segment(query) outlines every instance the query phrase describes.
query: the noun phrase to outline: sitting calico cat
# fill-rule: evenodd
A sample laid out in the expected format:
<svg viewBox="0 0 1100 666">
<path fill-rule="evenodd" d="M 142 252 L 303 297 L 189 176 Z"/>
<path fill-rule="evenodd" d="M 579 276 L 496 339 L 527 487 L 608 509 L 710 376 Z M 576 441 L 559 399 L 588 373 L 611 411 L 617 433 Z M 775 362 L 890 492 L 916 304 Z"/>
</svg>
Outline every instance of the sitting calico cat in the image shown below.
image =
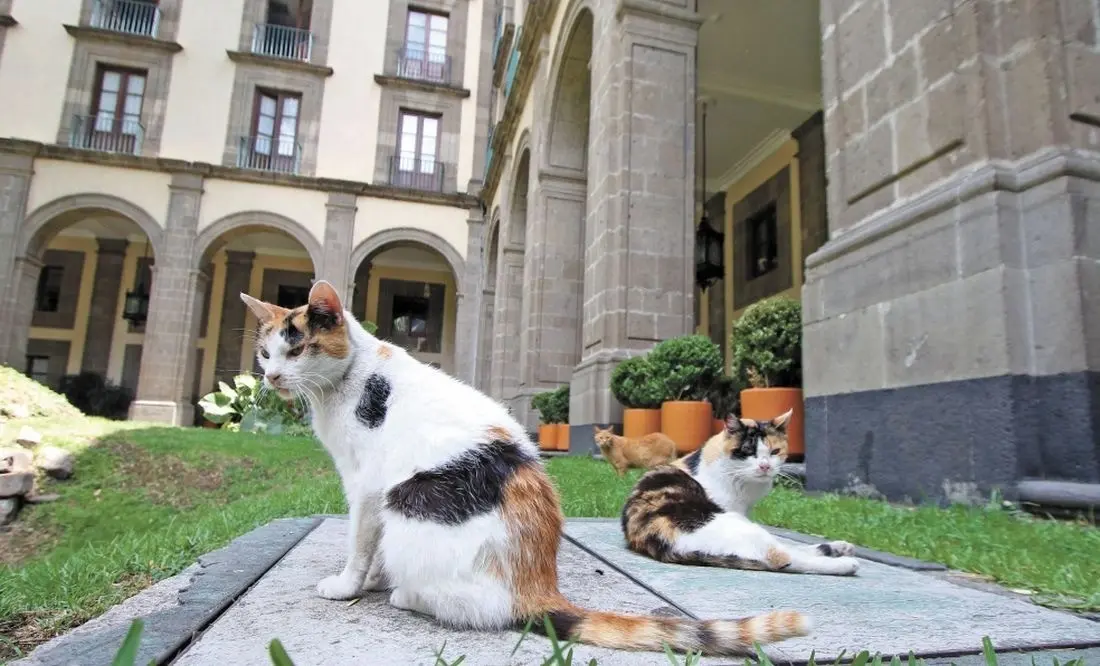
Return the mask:
<svg viewBox="0 0 1100 666">
<path fill-rule="evenodd" d="M 611 428 L 602 429 L 594 425 L 594 438 L 603 456 L 612 466 L 621 478 L 629 467 L 646 469 L 673 462 L 676 458 L 676 446 L 674 441 L 662 433 L 652 433 L 639 438 L 629 438 L 614 434 Z"/>
<path fill-rule="evenodd" d="M 765 422 L 728 416 L 725 430 L 711 438 L 699 449 L 669 465 L 649 471 L 640 478 L 623 508 L 621 524 L 629 549 L 662 562 L 744 569 L 839 575 L 853 575 L 859 567 L 850 543 L 839 541 L 812 546 L 788 546 L 780 543 L 775 537 L 747 517 L 753 505 L 770 491 L 786 453 L 786 426 L 790 418 L 791 411 Z"/>
<path fill-rule="evenodd" d="M 366 590 L 393 589 L 388 600 L 393 606 L 430 615 L 450 627 L 488 630 L 512 628 L 533 619 L 538 630 L 546 613 L 559 637 L 608 648 L 662 650 L 664 643 L 679 651 L 694 650 L 717 655 L 748 653 L 754 641 L 765 643 L 807 634 L 809 622 L 800 612 L 775 611 L 743 619 L 715 620 L 635 616 L 581 609 L 568 601 L 558 589 L 557 557 L 563 522 L 559 499 L 524 429 L 501 404 L 445 373 L 415 360 L 404 350 L 373 337 L 344 309 L 333 286 L 320 280 L 311 288 L 307 305 L 290 310 L 240 295 L 260 320 L 256 348 L 265 383 L 284 397 L 301 396 L 310 404 L 313 429 L 333 459 L 345 491 L 350 513 L 347 560 L 342 572 L 319 581 L 317 593 L 326 599 L 353 599 Z"/>
</svg>

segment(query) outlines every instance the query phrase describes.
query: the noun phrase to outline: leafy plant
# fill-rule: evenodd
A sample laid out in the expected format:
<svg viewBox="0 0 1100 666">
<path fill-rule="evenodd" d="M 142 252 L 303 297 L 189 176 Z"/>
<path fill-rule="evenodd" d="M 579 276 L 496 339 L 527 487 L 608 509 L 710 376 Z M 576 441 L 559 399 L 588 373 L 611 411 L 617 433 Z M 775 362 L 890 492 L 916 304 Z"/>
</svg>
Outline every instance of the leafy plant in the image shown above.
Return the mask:
<svg viewBox="0 0 1100 666">
<path fill-rule="evenodd" d="M 724 420 L 731 414 L 740 415 L 740 402 L 739 393 L 741 389 L 740 384 L 734 376 L 722 374 L 713 382 L 706 398 L 711 403 L 714 419 Z"/>
<path fill-rule="evenodd" d="M 78 374 L 62 377 L 61 392 L 69 401 L 74 406 L 86 415 L 102 417 L 115 420 L 123 420 L 127 418 L 130 405 L 135 397 L 130 389 L 114 383 L 101 374 L 89 372 L 82 372 Z"/>
<path fill-rule="evenodd" d="M 661 390 L 661 401 L 699 401 L 707 397 L 712 385 L 722 372 L 722 359 L 720 349 L 705 335 L 688 335 L 662 341 L 655 346 L 650 353 L 648 359 L 654 378 Z"/>
<path fill-rule="evenodd" d="M 612 372 L 610 380 L 610 387 L 617 400 L 626 408 L 643 409 L 655 409 L 660 407 L 662 400 L 662 386 L 655 378 L 648 357 L 643 355 L 630 358 L 620 362 Z"/>
<path fill-rule="evenodd" d="M 234 376 L 234 387 L 219 381 L 219 390 L 203 396 L 198 403 L 206 419 L 225 428 L 255 433 L 302 435 L 309 434 L 310 428 L 305 424 L 304 412 L 296 405 L 285 400 L 272 391 L 265 389 L 256 378 L 248 374 Z"/>
<path fill-rule="evenodd" d="M 540 421 L 544 424 L 555 424 L 568 423 L 569 409 L 569 384 L 563 384 L 556 389 L 538 393 L 532 399 L 532 407 L 540 413 Z"/>
<path fill-rule="evenodd" d="M 378 328 L 377 324 L 375 322 L 368 320 L 363 320 L 361 323 L 362 327 L 371 335 L 376 335 Z"/>
<path fill-rule="evenodd" d="M 771 387 L 783 387 L 798 388 L 802 383 L 802 328 L 801 305 L 798 300 L 787 297 L 772 297 L 750 305 L 732 327 L 732 351 L 735 374 L 740 380 L 756 388 Z"/>
</svg>

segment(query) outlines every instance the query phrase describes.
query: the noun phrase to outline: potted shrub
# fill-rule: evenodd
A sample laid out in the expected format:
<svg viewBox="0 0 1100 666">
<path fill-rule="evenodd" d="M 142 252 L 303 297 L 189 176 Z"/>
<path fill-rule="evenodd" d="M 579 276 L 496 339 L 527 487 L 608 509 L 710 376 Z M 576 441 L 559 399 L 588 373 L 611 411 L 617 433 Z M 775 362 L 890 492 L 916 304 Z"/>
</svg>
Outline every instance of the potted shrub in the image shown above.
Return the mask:
<svg viewBox="0 0 1100 666">
<path fill-rule="evenodd" d="M 652 369 L 647 357 L 643 355 L 627 359 L 618 364 L 611 374 L 610 387 L 614 396 L 624 408 L 623 415 L 623 437 L 636 438 L 660 431 L 662 393 L 661 388 L 654 379 Z"/>
<path fill-rule="evenodd" d="M 570 384 L 563 384 L 551 393 L 551 401 L 556 432 L 557 451 L 568 451 L 570 440 L 569 410 L 570 392 Z"/>
<path fill-rule="evenodd" d="M 531 403 L 533 408 L 539 412 L 540 422 L 538 429 L 538 440 L 540 449 L 550 451 L 557 450 L 557 432 L 555 419 L 554 391 L 543 391 L 533 396 Z"/>
<path fill-rule="evenodd" d="M 719 348 L 708 337 L 701 335 L 687 335 L 663 341 L 657 344 L 650 353 L 648 359 L 654 379 L 662 390 L 661 431 L 675 442 L 681 454 L 693 451 L 701 446 L 711 435 L 713 427 L 712 407 L 705 399 L 713 384 L 722 372 L 722 360 Z"/>
<path fill-rule="evenodd" d="M 708 400 L 712 408 L 713 423 L 712 434 L 718 434 L 724 430 L 727 416 L 739 414 L 739 383 L 735 377 L 723 374 L 714 382 L 708 394 Z"/>
<path fill-rule="evenodd" d="M 804 456 L 801 347 L 802 333 L 801 306 L 799 301 L 788 297 L 773 297 L 758 302 L 748 307 L 732 327 L 732 358 L 735 375 L 748 387 L 740 392 L 742 418 L 770 419 L 792 409 L 792 415 L 787 426 L 789 457 L 796 460 Z"/>
</svg>

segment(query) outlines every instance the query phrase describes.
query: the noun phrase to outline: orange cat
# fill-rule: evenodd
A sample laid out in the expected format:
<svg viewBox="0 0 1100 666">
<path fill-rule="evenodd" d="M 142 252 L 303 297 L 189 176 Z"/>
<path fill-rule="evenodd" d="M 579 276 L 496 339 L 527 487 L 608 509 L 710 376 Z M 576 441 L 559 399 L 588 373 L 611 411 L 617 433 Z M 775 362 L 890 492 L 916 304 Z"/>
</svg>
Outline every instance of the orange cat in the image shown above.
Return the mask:
<svg viewBox="0 0 1100 666">
<path fill-rule="evenodd" d="M 649 434 L 639 438 L 632 439 L 614 434 L 611 428 L 604 429 L 594 426 L 595 440 L 603 456 L 613 467 L 619 476 L 623 476 L 626 470 L 631 467 L 646 469 L 671 462 L 677 458 L 676 444 L 667 436 L 658 432 Z"/>
</svg>

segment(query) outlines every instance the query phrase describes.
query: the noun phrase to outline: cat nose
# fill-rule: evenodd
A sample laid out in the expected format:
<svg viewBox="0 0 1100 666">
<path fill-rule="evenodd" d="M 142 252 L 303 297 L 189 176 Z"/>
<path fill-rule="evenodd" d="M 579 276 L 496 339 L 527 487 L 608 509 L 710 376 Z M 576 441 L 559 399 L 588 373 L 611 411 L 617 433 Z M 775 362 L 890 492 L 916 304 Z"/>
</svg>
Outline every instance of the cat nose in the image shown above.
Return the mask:
<svg viewBox="0 0 1100 666">
<path fill-rule="evenodd" d="M 282 377 L 281 373 L 275 373 L 273 374 L 269 373 L 265 375 L 268 381 L 274 384 L 278 382 Z"/>
<path fill-rule="evenodd" d="M 761 471 L 769 471 L 771 468 L 771 463 L 767 461 L 761 461 L 758 466 Z"/>
</svg>

